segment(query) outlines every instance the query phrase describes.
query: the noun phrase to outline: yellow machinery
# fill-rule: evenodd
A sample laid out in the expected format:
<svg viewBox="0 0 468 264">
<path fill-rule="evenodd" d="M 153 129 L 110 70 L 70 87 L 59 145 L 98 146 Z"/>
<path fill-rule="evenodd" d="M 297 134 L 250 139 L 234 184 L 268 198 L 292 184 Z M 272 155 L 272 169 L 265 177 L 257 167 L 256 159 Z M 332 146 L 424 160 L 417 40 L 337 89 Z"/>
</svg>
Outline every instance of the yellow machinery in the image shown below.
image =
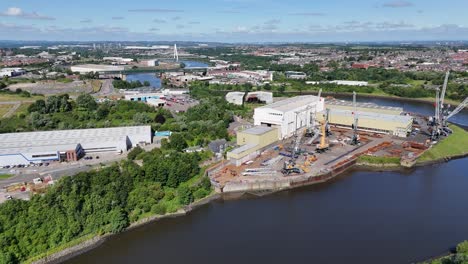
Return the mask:
<svg viewBox="0 0 468 264">
<path fill-rule="evenodd" d="M 321 122 L 321 135 L 320 142 L 317 146 L 316 151 L 318 153 L 322 153 L 328 150 L 329 146 L 328 139 L 327 141 L 326 134 L 326 127 L 327 125 L 325 121 L 323 122 Z"/>
</svg>

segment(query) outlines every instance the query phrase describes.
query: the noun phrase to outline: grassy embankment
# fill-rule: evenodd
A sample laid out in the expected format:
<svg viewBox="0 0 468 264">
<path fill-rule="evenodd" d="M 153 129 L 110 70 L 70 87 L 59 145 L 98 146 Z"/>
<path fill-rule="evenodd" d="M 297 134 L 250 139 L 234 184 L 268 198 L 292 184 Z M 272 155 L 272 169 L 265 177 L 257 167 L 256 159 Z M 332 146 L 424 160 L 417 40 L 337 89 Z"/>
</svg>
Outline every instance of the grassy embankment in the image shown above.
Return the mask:
<svg viewBox="0 0 468 264">
<path fill-rule="evenodd" d="M 0 174 L 0 180 L 7 179 L 13 176 L 14 175 L 6 174 Z"/>
<path fill-rule="evenodd" d="M 12 114 L 20 113 L 24 113 L 26 112 L 29 105 L 33 102 L 39 99 L 44 99 L 44 97 L 42 96 L 37 96 L 25 97 L 20 95 L 22 94 L 14 94 L 0 93 L 0 103 L 3 102 L 21 102 L 21 106 Z M 0 118 L 4 116 L 13 106 L 14 108 L 14 104 L 0 104 Z"/>
<path fill-rule="evenodd" d="M 363 155 L 358 158 L 358 162 L 372 164 L 378 165 L 391 164 L 399 165 L 401 160 L 400 157 L 387 157 L 375 156 Z"/>
<path fill-rule="evenodd" d="M 424 162 L 428 161 L 441 159 L 446 157 L 467 154 L 468 152 L 468 132 L 463 129 L 459 127 L 454 125 L 450 125 L 450 127 L 454 133 L 448 137 L 444 139 L 427 151 L 418 159 L 418 162 Z"/>
</svg>

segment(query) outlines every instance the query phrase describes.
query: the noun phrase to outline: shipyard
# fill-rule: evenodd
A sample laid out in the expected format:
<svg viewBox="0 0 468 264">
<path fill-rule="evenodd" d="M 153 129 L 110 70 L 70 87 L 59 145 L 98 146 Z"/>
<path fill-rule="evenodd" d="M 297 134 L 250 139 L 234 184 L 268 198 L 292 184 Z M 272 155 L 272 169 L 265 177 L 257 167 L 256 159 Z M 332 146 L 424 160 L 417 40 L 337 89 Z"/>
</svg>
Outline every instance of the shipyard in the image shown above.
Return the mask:
<svg viewBox="0 0 468 264">
<path fill-rule="evenodd" d="M 357 164 L 382 168 L 389 167 L 412 167 L 423 153 L 444 138 L 450 136 L 453 132 L 448 126 L 447 120 L 463 109 L 468 100 L 466 100 L 453 111 L 443 107 L 446 82 L 442 91 L 437 91 L 436 105 L 434 116 L 425 116 L 415 113 L 404 112 L 403 108 L 383 106 L 371 103 L 359 103 L 355 100 L 358 95 L 354 92 L 349 101 L 321 97 L 321 90 L 317 96 L 306 95 L 283 99 L 254 109 L 254 123 L 240 128 L 237 132 L 237 147 L 227 152 L 227 160 L 209 169 L 208 174 L 217 192 L 226 193 L 244 192 L 259 193 L 266 191 L 275 191 L 324 182 L 336 176 Z M 232 100 L 232 92 L 226 96 L 226 100 Z M 447 71 L 446 81 L 449 75 Z"/>
</svg>

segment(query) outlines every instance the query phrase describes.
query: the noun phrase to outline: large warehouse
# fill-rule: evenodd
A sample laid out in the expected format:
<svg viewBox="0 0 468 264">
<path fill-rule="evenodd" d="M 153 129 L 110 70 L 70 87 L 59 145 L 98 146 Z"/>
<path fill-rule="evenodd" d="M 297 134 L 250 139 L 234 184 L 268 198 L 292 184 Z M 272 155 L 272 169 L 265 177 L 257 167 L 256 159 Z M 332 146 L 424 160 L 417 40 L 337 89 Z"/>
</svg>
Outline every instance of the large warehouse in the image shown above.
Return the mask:
<svg viewBox="0 0 468 264">
<path fill-rule="evenodd" d="M 412 130 L 413 119 L 411 116 L 380 113 L 361 111 L 357 111 L 358 125 L 357 123 L 358 130 L 365 131 L 394 135 L 400 137 L 407 137 L 407 133 Z M 333 126 L 344 127 L 351 128 L 354 122 L 353 110 L 330 109 L 329 114 L 329 124 Z M 323 121 L 324 117 L 324 111 L 316 116 L 319 121 Z"/>
<path fill-rule="evenodd" d="M 364 111 L 378 113 L 395 115 L 399 115 L 403 112 L 403 108 L 399 107 L 383 106 L 372 103 L 366 103 L 356 102 L 356 111 Z M 325 103 L 327 109 L 333 110 L 337 109 L 338 110 L 354 110 L 353 102 L 341 100 L 332 99 L 330 100 L 326 100 Z"/>
<path fill-rule="evenodd" d="M 40 163 L 54 161 L 76 161 L 85 154 L 109 152 L 121 153 L 126 151 L 132 147 L 142 144 L 148 144 L 152 142 L 151 126 L 134 126 L 128 127 L 66 130 L 33 132 L 28 132 L 0 134 L 0 166 L 27 165 L 34 163 Z"/>
<path fill-rule="evenodd" d="M 324 99 L 311 95 L 306 95 L 289 98 L 261 107 L 255 109 L 254 114 L 254 125 L 259 126 L 278 127 L 278 138 L 281 139 L 291 137 L 297 129 L 305 127 L 313 122 L 315 114 L 324 110 Z"/>
<path fill-rule="evenodd" d="M 71 71 L 74 72 L 78 72 L 82 74 L 93 72 L 118 72 L 123 71 L 125 70 L 124 66 L 105 65 L 93 64 L 85 64 L 81 65 L 77 65 L 71 66 Z"/>
</svg>

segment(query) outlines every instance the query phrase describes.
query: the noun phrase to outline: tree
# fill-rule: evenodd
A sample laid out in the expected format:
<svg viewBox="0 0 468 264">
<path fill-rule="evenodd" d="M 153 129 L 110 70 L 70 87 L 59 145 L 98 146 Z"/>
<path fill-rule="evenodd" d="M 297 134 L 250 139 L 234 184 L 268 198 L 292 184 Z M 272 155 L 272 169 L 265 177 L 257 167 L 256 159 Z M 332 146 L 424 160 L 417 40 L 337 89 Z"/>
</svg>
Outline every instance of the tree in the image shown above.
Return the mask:
<svg viewBox="0 0 468 264">
<path fill-rule="evenodd" d="M 282 94 L 285 92 L 286 88 L 287 87 L 283 84 L 278 87 L 278 91 L 281 95 Z"/>
<path fill-rule="evenodd" d="M 137 156 L 143 152 L 145 151 L 139 146 L 138 146 L 134 148 L 128 153 L 127 158 L 130 160 L 135 160 Z"/>
<path fill-rule="evenodd" d="M 169 144 L 170 148 L 174 149 L 178 151 L 181 151 L 188 147 L 187 143 L 184 138 L 180 133 L 173 133 L 170 137 L 170 139 Z"/>
<path fill-rule="evenodd" d="M 177 191 L 180 203 L 186 205 L 190 204 L 193 200 L 192 192 L 191 191 L 187 186 L 183 185 L 181 185 L 178 189 Z"/>
<path fill-rule="evenodd" d="M 271 89 L 271 85 L 268 83 L 266 83 L 263 87 L 265 90 L 270 91 Z"/>
<path fill-rule="evenodd" d="M 144 81 L 143 85 L 147 87 L 151 86 L 150 82 L 148 81 Z"/>
<path fill-rule="evenodd" d="M 80 107 L 86 109 L 90 111 L 96 110 L 98 106 L 95 100 L 91 95 L 87 94 L 82 94 L 77 97 L 76 102 L 79 108 Z"/>
<path fill-rule="evenodd" d="M 162 113 L 158 113 L 155 117 L 154 121 L 157 123 L 162 124 L 164 124 L 166 121 L 166 119 Z"/>
<path fill-rule="evenodd" d="M 133 122 L 137 124 L 146 124 L 151 122 L 151 117 L 145 112 L 138 112 L 140 113 L 136 113 L 133 117 Z"/>
<path fill-rule="evenodd" d="M 118 233 L 124 230 L 129 224 L 129 220 L 126 214 L 122 208 L 118 207 L 114 209 L 109 213 L 109 221 L 111 225 L 109 231 L 113 233 Z"/>
</svg>

